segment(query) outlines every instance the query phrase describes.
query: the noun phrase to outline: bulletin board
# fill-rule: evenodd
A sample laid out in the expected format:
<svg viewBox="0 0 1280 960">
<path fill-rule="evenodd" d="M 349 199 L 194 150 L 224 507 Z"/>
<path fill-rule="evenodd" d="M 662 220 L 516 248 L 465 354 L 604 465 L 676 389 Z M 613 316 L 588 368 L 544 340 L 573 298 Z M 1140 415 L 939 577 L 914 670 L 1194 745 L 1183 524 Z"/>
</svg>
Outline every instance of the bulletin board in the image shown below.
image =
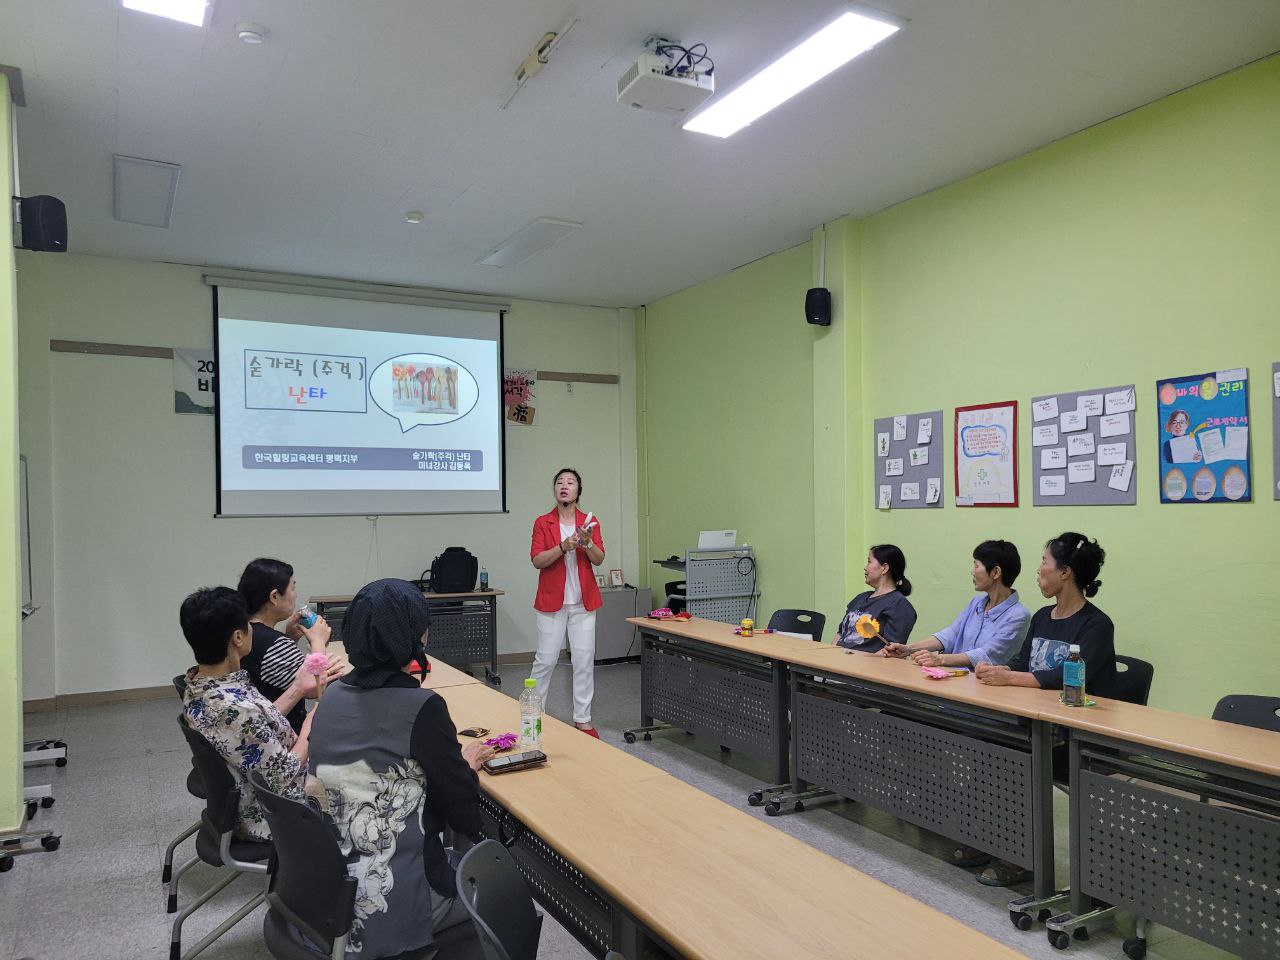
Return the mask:
<svg viewBox="0 0 1280 960">
<path fill-rule="evenodd" d="M 880 418 L 874 421 L 874 456 L 876 480 L 873 497 L 877 509 L 912 509 L 941 507 L 943 498 L 942 410 L 910 415 Z"/>
<path fill-rule="evenodd" d="M 1247 368 L 1238 368 L 1159 380 L 1157 384 L 1161 503 L 1212 503 L 1245 502 L 1252 500 L 1249 440 L 1248 393 Z"/>
<path fill-rule="evenodd" d="M 955 477 L 956 507 L 982 506 L 1016 507 L 1018 502 L 1017 434 L 1017 401 L 1004 402 L 955 408 Z"/>
<path fill-rule="evenodd" d="M 1273 495 L 1275 500 L 1280 500 L 1280 362 L 1275 362 L 1272 367 L 1273 381 L 1273 459 Z"/>
<path fill-rule="evenodd" d="M 1031 402 L 1033 479 L 1033 506 L 1136 505 L 1136 385 L 1126 385 L 1034 397 Z"/>
</svg>

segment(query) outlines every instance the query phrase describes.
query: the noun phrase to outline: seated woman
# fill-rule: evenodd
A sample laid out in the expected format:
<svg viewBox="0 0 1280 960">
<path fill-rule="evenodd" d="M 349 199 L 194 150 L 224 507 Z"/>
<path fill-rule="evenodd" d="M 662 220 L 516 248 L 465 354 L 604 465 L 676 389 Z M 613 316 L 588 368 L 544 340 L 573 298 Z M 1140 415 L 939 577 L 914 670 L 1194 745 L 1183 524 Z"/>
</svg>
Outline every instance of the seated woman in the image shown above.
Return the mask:
<svg viewBox="0 0 1280 960">
<path fill-rule="evenodd" d="M 252 649 L 241 659 L 241 665 L 259 691 L 270 700 L 275 700 L 296 680 L 305 659 L 297 641 L 305 636 L 311 652 L 324 652 L 332 631 L 324 618 L 318 618 L 311 628 L 305 628 L 301 625 L 293 567 L 276 559 L 257 558 L 246 566 L 239 580 L 238 589 L 251 613 L 252 633 Z M 305 717 L 305 704 L 300 700 L 287 714 L 290 725 L 298 731 Z M 304 696 L 315 699 L 317 689 L 314 677 L 305 674 Z M 346 665 L 331 657 L 329 680 L 337 676 Z M 284 633 L 274 629 L 283 621 L 285 625 Z"/>
<path fill-rule="evenodd" d="M 420 590 L 403 580 L 386 579 L 367 584 L 352 600 L 344 620 L 344 641 L 353 670 L 326 690 L 314 733 L 310 768 L 323 785 L 323 795 L 357 886 L 354 922 L 347 950 L 348 960 L 369 960 L 427 951 L 439 931 L 466 920 L 468 915 L 456 893 L 454 870 L 439 835 L 445 825 L 467 837 L 477 837 L 481 828 L 476 770 L 494 751 L 478 740 L 461 750 L 445 699 L 422 687 L 408 671 L 411 661 L 425 662 L 425 644 L 431 611 Z"/>
<path fill-rule="evenodd" d="M 1003 664 L 1008 662 L 1021 645 L 1029 614 L 1012 587 L 1021 569 L 1019 553 L 1015 545 L 1004 540 L 987 540 L 974 548 L 971 576 L 974 588 L 980 595 L 972 599 L 950 625 L 922 640 L 907 644 L 891 643 L 881 651 L 884 656 L 909 657 L 922 666 L 937 666 L 974 668 L 983 663 Z"/>
<path fill-rule="evenodd" d="M 890 644 L 906 644 L 916 621 L 916 612 L 907 599 L 912 591 L 911 583 L 905 576 L 906 561 L 903 552 L 895 545 L 884 544 L 871 547 L 864 568 L 864 581 L 871 589 L 851 599 L 833 642 L 842 646 L 867 652 L 878 652 L 886 645 L 876 638 L 865 639 L 856 631 L 856 623 L 864 615 L 869 615 L 880 623 L 880 637 Z"/>
<path fill-rule="evenodd" d="M 311 714 L 306 717 L 297 735 L 283 714 L 301 703 L 308 681 L 299 673 L 273 704 L 256 689 L 240 665 L 252 644 L 248 612 L 240 593 L 225 586 L 199 589 L 186 598 L 180 608 L 180 626 L 198 664 L 187 672 L 183 711 L 189 727 L 203 735 L 226 760 L 236 780 L 241 784 L 239 822 L 235 834 L 242 839 L 267 840 L 270 836 L 264 815 L 246 780 L 247 771 L 257 769 L 273 791 L 294 799 L 303 800 Z"/>
<path fill-rule="evenodd" d="M 1113 694 L 1117 676 L 1114 649 L 1114 626 L 1109 617 L 1089 601 L 1102 586 L 1097 577 L 1105 560 L 1104 548 L 1081 533 L 1066 532 L 1046 544 L 1037 573 L 1037 583 L 1043 596 L 1055 602 L 1038 610 L 1031 618 L 1023 646 L 1006 667 L 989 663 L 976 667 L 977 680 L 986 684 L 1062 689 L 1064 665 L 1072 645 L 1078 645 L 1085 665 L 1085 689 L 1105 697 Z M 988 886 L 1006 886 L 1029 879 L 1031 873 L 1005 861 L 994 861 L 977 878 Z M 1060 758 L 1062 752 L 1055 749 L 1055 779 L 1066 779 L 1066 772 Z"/>
</svg>

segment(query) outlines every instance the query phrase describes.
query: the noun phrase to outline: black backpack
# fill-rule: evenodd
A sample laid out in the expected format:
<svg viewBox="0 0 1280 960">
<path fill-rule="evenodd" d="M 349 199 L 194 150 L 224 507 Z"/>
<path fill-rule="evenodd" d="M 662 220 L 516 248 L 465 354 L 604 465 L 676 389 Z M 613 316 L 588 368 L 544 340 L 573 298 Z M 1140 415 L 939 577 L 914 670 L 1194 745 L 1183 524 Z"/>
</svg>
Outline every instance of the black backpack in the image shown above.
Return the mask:
<svg viewBox="0 0 1280 960">
<path fill-rule="evenodd" d="M 465 548 L 455 546 L 448 548 L 433 560 L 430 569 L 430 590 L 435 593 L 461 593 L 473 591 L 476 586 L 479 566 L 477 558 Z"/>
</svg>

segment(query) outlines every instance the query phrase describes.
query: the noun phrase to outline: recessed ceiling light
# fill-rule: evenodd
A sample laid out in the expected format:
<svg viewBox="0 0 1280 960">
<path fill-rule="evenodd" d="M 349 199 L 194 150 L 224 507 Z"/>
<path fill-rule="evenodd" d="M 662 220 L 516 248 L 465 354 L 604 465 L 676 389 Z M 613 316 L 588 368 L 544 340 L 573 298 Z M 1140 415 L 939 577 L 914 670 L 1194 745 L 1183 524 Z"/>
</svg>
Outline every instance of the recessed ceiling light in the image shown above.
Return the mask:
<svg viewBox="0 0 1280 960">
<path fill-rule="evenodd" d="M 236 24 L 237 37 L 244 43 L 250 45 L 259 45 L 265 42 L 267 34 L 266 28 L 256 23 L 247 21 L 241 21 Z"/>
<path fill-rule="evenodd" d="M 548 218 L 538 218 L 517 232 L 482 258 L 478 263 L 500 267 L 511 267 L 523 262 L 539 252 L 553 245 L 582 226 L 578 223 Z"/>
<path fill-rule="evenodd" d="M 143 13 L 159 16 L 195 26 L 204 26 L 211 3 L 206 0 L 120 0 L 124 8 Z"/>
<path fill-rule="evenodd" d="M 404 218 L 405 222 L 411 224 L 419 224 L 423 222 L 424 218 L 424 214 L 420 211 L 410 211 L 405 213 Z"/>
<path fill-rule="evenodd" d="M 884 14 L 850 6 L 827 25 L 788 51 L 756 74 L 683 124 L 683 129 L 724 138 L 730 136 L 899 30 L 902 25 Z"/>
</svg>

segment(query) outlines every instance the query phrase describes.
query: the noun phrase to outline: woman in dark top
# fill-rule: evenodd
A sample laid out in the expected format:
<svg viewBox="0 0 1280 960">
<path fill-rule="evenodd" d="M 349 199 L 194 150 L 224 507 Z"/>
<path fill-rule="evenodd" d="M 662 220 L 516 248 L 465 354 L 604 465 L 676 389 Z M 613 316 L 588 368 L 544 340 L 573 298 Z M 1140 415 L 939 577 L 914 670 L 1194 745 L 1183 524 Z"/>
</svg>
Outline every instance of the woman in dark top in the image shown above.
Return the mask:
<svg viewBox="0 0 1280 960">
<path fill-rule="evenodd" d="M 1102 696 L 1111 696 L 1116 678 L 1113 624 L 1109 617 L 1089 601 L 1102 586 L 1097 577 L 1106 555 L 1099 544 L 1078 533 L 1067 532 L 1046 544 L 1037 573 L 1037 582 L 1042 596 L 1054 600 L 1054 604 L 1040 609 L 1032 616 L 1022 647 L 1006 667 L 981 663 L 975 673 L 980 681 L 992 685 L 1014 685 L 1061 690 L 1063 679 L 1063 662 L 1067 659 L 1070 645 L 1079 645 L 1085 666 L 1086 689 Z"/>
<path fill-rule="evenodd" d="M 1022 647 L 1008 665 L 979 664 L 975 671 L 978 681 L 990 685 L 1010 685 L 1060 690 L 1063 683 L 1063 666 L 1071 645 L 1078 645 L 1085 665 L 1085 689 L 1102 696 L 1112 696 L 1116 679 L 1113 624 L 1109 617 L 1089 601 L 1102 586 L 1098 576 L 1106 554 L 1098 543 L 1079 533 L 1069 531 L 1046 543 L 1036 578 L 1042 596 L 1055 601 L 1032 615 Z M 1031 872 L 1007 861 L 993 860 L 978 876 L 979 882 L 989 886 L 1008 886 L 1031 879 Z M 1062 750 L 1054 749 L 1055 779 L 1066 779 Z M 961 863 L 976 864 L 977 857 L 969 857 Z"/>
<path fill-rule="evenodd" d="M 311 652 L 324 652 L 332 631 L 327 623 L 320 617 L 310 629 L 301 626 L 293 568 L 283 561 L 259 557 L 248 564 L 241 575 L 237 588 L 251 613 L 252 649 L 241 660 L 241 668 L 246 671 L 255 687 L 269 700 L 275 700 L 292 685 L 302 669 L 305 657 L 297 641 L 305 636 Z M 294 730 L 299 731 L 306 714 L 304 701 L 299 701 L 286 715 Z M 305 697 L 314 699 L 316 695 L 316 678 L 303 674 Z M 329 680 L 339 675 L 346 665 L 331 657 Z M 283 620 L 284 633 L 275 629 Z"/>
<path fill-rule="evenodd" d="M 850 601 L 835 638 L 835 644 L 867 652 L 877 652 L 885 646 L 879 639 L 865 639 L 857 633 L 856 624 L 861 616 L 870 615 L 880 623 L 879 635 L 888 643 L 906 644 L 916 621 L 916 612 L 907 599 L 913 590 L 911 584 L 905 575 L 906 561 L 903 552 L 894 544 L 882 544 L 870 548 L 864 568 L 864 582 L 872 589 L 858 595 Z"/>
<path fill-rule="evenodd" d="M 435 933 L 468 919 L 457 893 L 454 869 L 439 835 L 445 826 L 476 840 L 481 830 L 477 769 L 494 751 L 478 740 L 461 749 L 444 698 L 420 687 L 420 680 L 407 672 L 411 661 L 423 662 L 431 611 L 420 590 L 405 581 L 388 579 L 365 585 L 352 601 L 345 616 L 344 641 L 354 670 L 325 690 L 322 708 L 315 711 L 310 750 L 310 770 L 322 782 L 325 806 L 335 824 L 351 877 L 356 879 L 355 919 L 347 949 L 347 960 L 371 960 L 424 950 L 433 942 Z"/>
</svg>

